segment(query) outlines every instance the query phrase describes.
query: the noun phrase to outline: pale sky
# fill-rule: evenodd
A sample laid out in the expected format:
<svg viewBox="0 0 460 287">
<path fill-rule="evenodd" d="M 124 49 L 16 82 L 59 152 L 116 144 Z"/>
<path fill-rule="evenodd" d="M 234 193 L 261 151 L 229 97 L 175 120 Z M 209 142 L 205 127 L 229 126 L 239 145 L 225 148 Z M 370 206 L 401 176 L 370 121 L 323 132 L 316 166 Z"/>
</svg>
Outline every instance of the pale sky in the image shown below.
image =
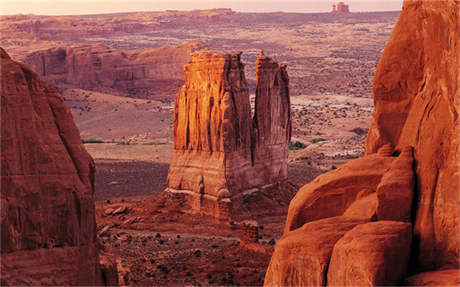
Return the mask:
<svg viewBox="0 0 460 287">
<path fill-rule="evenodd" d="M 247 12 L 273 12 L 277 11 L 294 12 L 327 12 L 331 10 L 332 4 L 341 1 L 319 0 L 293 0 L 279 1 L 271 0 L 267 1 L 259 0 L 207 0 L 203 1 L 197 0 L 133 0 L 131 1 L 121 0 L 17 0 L 0 0 L 0 15 L 22 14 L 55 15 L 73 15 L 106 13 L 123 12 L 148 11 L 179 10 L 207 9 L 214 8 L 231 8 L 236 11 Z M 403 0 L 350 0 L 344 2 L 350 5 L 351 12 L 377 11 L 390 11 L 401 10 Z"/>
</svg>

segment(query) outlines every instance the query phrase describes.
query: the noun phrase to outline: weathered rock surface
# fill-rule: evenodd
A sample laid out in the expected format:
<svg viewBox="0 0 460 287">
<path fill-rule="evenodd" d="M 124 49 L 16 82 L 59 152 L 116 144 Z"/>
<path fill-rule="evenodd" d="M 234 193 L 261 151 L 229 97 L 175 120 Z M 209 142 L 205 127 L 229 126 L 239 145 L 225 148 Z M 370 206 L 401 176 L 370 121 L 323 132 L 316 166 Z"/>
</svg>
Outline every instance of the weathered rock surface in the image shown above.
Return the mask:
<svg viewBox="0 0 460 287">
<path fill-rule="evenodd" d="M 264 286 L 324 286 L 326 282 L 326 274 L 333 248 L 337 241 L 347 232 L 359 224 L 366 222 L 363 220 L 355 219 L 338 216 L 319 220 L 307 223 L 300 228 L 285 233 L 276 246 L 265 277 Z"/>
<path fill-rule="evenodd" d="M 460 286 L 460 269 L 448 269 L 446 270 L 442 270 L 422 273 L 414 275 L 405 279 L 404 281 L 404 285 L 409 286 Z"/>
<path fill-rule="evenodd" d="M 378 200 L 377 216 L 378 220 L 386 220 L 405 221 L 410 222 L 411 218 L 411 210 L 413 198 L 414 188 L 413 152 L 411 147 L 406 147 L 392 164 L 389 171 L 385 173 L 381 181 L 377 187 L 376 192 Z"/>
<path fill-rule="evenodd" d="M 21 60 L 28 65 L 48 84 L 54 86 L 76 88 L 121 94 L 147 98 L 169 94 L 174 94 L 183 83 L 183 67 L 188 61 L 192 52 L 209 48 L 206 44 L 196 41 L 190 41 L 175 47 L 160 47 L 141 50 L 124 50 L 114 49 L 102 44 L 60 47 L 30 53 Z"/>
<path fill-rule="evenodd" d="M 244 73 L 244 66 L 240 59 L 240 53 L 201 52 L 193 54 L 190 63 L 185 66 L 185 83 L 176 97 L 174 123 L 174 149 L 168 176 L 168 186 L 171 191 L 187 192 L 194 197 L 193 209 L 220 218 L 229 218 L 231 198 L 245 191 L 264 186 L 276 184 L 287 179 L 287 155 L 291 132 L 288 78 L 286 69 L 261 53 L 257 63 L 258 85 L 256 95 L 255 117 L 251 120 L 251 111 L 247 84 Z"/>
<path fill-rule="evenodd" d="M 53 89 L 48 88 L 39 79 L 37 75 L 24 66 L 12 60 L 0 47 L 2 80 L 1 97 L 1 225 L 1 285 L 99 285 L 104 283 L 99 265 L 98 246 L 96 240 L 96 232 L 93 195 L 94 187 L 94 162 L 83 146 L 70 112 L 60 95 Z"/>
<path fill-rule="evenodd" d="M 350 161 L 336 170 L 321 175 L 310 183 L 302 187 L 291 201 L 285 227 L 285 232 L 293 230 L 308 222 L 324 218 L 342 215 L 358 198 L 358 194 L 364 190 L 370 193 L 375 192 L 383 176 L 390 168 L 396 158 L 389 156 L 383 156 L 376 154 Z"/>
<path fill-rule="evenodd" d="M 412 231 L 412 226 L 408 223 L 393 221 L 379 221 L 359 225 L 348 232 L 335 244 L 328 270 L 327 281 L 327 286 L 395 286 L 401 282 L 406 271 L 410 255 Z"/>
<path fill-rule="evenodd" d="M 366 142 L 366 156 L 350 162 L 336 170 L 322 175 L 301 189 L 291 203 L 287 219 L 284 238 L 308 225 L 323 221 L 318 219 L 341 215 L 345 218 L 399 221 L 395 223 L 378 222 L 360 225 L 350 232 L 336 244 L 328 275 L 328 285 L 365 285 L 369 286 L 395 284 L 407 275 L 406 270 L 430 270 L 459 267 L 459 219 L 460 173 L 459 149 L 460 127 L 458 120 L 460 93 L 460 75 L 458 69 L 460 62 L 459 36 L 460 28 L 460 2 L 451 0 L 440 1 L 406 0 L 404 4 L 402 13 L 379 63 L 374 83 L 374 89 L 376 110 Z M 289 286 L 299 285 L 299 278 L 309 278 L 318 274 L 317 269 L 310 264 L 301 264 L 294 273 L 291 268 L 268 268 L 265 285 Z M 274 252 L 270 266 L 287 266 L 307 255 L 312 251 L 292 248 L 289 252 Z M 435 275 L 418 275 L 406 281 L 414 285 L 458 281 L 458 269 L 440 274 L 440 280 L 435 279 Z M 311 242 L 306 234 L 290 240 L 290 246 L 300 246 L 305 242 Z M 406 222 L 414 223 L 412 244 L 409 249 L 411 235 Z M 285 249 L 283 238 L 275 250 Z M 398 226 L 406 226 L 398 232 L 391 229 Z M 322 241 L 318 240 L 314 248 L 321 248 Z M 412 254 L 409 262 L 408 255 L 410 249 Z M 309 235 L 316 233 L 313 229 Z"/>
<path fill-rule="evenodd" d="M 415 238 L 419 243 L 419 263 L 421 270 L 429 270 L 448 263 L 458 266 L 459 256 L 459 217 L 460 163 L 459 142 L 460 126 L 458 118 L 460 103 L 460 79 L 459 75 L 460 57 L 459 35 L 460 31 L 460 3 L 454 0 L 442 1 L 419 1 L 405 1 L 403 10 L 389 42 L 383 53 L 376 71 L 374 86 L 375 113 L 367 139 L 365 148 L 367 154 L 373 154 L 382 144 L 391 143 L 398 151 L 407 146 L 414 146 L 414 157 L 417 164 L 416 172 L 417 176 L 416 192 L 418 196 L 416 206 Z"/>
</svg>

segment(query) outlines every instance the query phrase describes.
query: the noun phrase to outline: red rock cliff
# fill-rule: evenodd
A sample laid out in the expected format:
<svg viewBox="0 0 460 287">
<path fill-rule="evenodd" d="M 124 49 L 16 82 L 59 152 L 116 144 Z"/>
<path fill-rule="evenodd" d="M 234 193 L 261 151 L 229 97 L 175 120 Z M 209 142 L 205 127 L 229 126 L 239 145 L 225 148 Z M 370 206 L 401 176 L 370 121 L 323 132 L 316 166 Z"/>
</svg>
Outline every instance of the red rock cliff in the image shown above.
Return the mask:
<svg viewBox="0 0 460 287">
<path fill-rule="evenodd" d="M 204 52 L 193 54 L 189 64 L 185 66 L 185 83 L 176 98 L 174 125 L 174 149 L 168 176 L 168 186 L 170 191 L 179 191 L 189 193 L 194 197 L 193 206 L 194 211 L 213 215 L 218 218 L 228 218 L 229 214 L 219 214 L 219 203 L 226 210 L 230 209 L 229 204 L 232 197 L 246 190 L 277 183 L 287 178 L 287 153 L 291 130 L 288 85 L 288 77 L 284 66 L 280 66 L 270 58 L 260 55 L 258 62 L 258 86 L 256 94 L 256 115 L 252 121 L 249 100 L 249 94 L 244 73 L 244 66 L 240 60 L 240 53 Z"/>
<path fill-rule="evenodd" d="M 182 67 L 189 59 L 192 52 L 209 47 L 205 43 L 193 41 L 184 43 L 176 47 L 160 47 L 141 50 L 125 50 L 112 49 L 102 44 L 52 48 L 47 50 L 34 52 L 26 56 L 23 60 L 28 65 L 48 84 L 63 87 L 68 87 L 131 95 L 144 98 L 174 94 L 183 83 L 183 74 Z"/>
<path fill-rule="evenodd" d="M 94 188 L 94 162 L 83 146 L 70 112 L 59 94 L 42 83 L 37 75 L 24 66 L 11 60 L 4 50 L 0 48 L 2 84 L 1 93 L 1 219 L 1 285 L 100 285 L 104 283 L 99 265 L 99 251 L 96 240 L 96 229 L 93 194 Z"/>
<path fill-rule="evenodd" d="M 460 29 L 460 2 L 452 1 L 405 1 L 403 10 L 389 42 L 384 51 L 377 69 L 373 88 L 374 92 L 375 112 L 365 147 L 367 154 L 372 154 L 383 144 L 390 143 L 398 150 L 405 146 L 413 146 L 417 178 L 416 190 L 417 200 L 414 211 L 416 216 L 414 235 L 418 243 L 420 269 L 431 269 L 448 263 L 457 265 L 459 258 L 459 216 L 460 164 L 459 141 L 460 130 L 458 117 L 460 100 L 460 45 L 459 41 Z"/>
<path fill-rule="evenodd" d="M 460 2 L 452 0 L 442 1 L 411 1 L 407 0 L 390 40 L 380 60 L 374 82 L 375 115 L 366 141 L 366 155 L 362 158 L 351 161 L 336 170 L 322 175 L 300 189 L 290 205 L 284 234 L 276 246 L 265 279 L 265 286 L 291 286 L 306 285 L 355 286 L 359 285 L 374 286 L 402 284 L 404 278 L 418 271 L 432 271 L 426 273 L 416 274 L 405 280 L 405 284 L 429 285 L 432 281 L 439 285 L 456 285 L 460 282 L 459 257 L 459 224 L 460 174 L 459 147 L 460 129 L 458 119 L 460 95 L 460 48 L 459 44 L 460 22 Z"/>
</svg>

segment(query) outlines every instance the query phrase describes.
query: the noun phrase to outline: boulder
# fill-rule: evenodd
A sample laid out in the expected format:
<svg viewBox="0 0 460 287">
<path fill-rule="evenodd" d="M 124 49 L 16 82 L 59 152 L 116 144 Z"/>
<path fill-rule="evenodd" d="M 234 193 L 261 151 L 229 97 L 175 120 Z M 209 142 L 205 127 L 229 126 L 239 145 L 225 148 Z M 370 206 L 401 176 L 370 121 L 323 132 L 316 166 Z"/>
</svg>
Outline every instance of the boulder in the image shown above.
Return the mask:
<svg viewBox="0 0 460 287">
<path fill-rule="evenodd" d="M 434 271 L 430 272 L 426 272 L 413 275 L 409 277 L 404 280 L 404 285 L 407 286 L 460 286 L 460 269 L 446 269 L 444 270 Z"/>
<path fill-rule="evenodd" d="M 302 187 L 291 201 L 285 227 L 285 232 L 293 230 L 308 222 L 328 217 L 339 216 L 345 213 L 352 203 L 356 200 L 359 193 L 363 190 L 375 191 L 383 176 L 390 168 L 395 158 L 390 156 L 381 156 L 376 154 L 350 161 L 337 169 L 321 175 L 310 183 Z"/>
<path fill-rule="evenodd" d="M 384 220 L 405 221 L 410 222 L 411 218 L 411 211 L 414 189 L 414 178 L 412 147 L 406 147 L 392 164 L 389 171 L 385 173 L 381 181 L 377 187 L 378 206 L 377 211 L 377 216 L 378 220 Z"/>
<path fill-rule="evenodd" d="M 310 222 L 295 230 L 285 233 L 276 246 L 265 277 L 264 286 L 324 286 L 326 283 L 326 274 L 333 248 L 337 241 L 347 232 L 359 224 L 364 223 L 366 220 L 348 218 L 339 216 L 314 221 Z"/>
<path fill-rule="evenodd" d="M 407 270 L 407 265 L 409 261 L 411 244 L 412 226 L 408 223 L 393 221 L 378 221 L 359 225 L 349 231 L 335 244 L 329 266 L 327 277 L 327 286 L 395 286 L 401 282 Z"/>
</svg>

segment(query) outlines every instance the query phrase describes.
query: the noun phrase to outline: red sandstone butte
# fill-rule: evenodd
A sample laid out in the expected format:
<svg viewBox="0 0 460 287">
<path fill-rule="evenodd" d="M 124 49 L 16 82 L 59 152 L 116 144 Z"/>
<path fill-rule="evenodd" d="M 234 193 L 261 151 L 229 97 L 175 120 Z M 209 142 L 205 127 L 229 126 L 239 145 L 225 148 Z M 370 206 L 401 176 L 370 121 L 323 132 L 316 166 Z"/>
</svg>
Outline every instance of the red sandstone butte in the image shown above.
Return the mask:
<svg viewBox="0 0 460 287">
<path fill-rule="evenodd" d="M 111 270 L 101 270 L 99 259 L 99 249 L 96 239 L 96 229 L 93 194 L 94 190 L 94 162 L 83 146 L 78 130 L 74 123 L 70 112 L 60 95 L 54 90 L 44 85 L 35 73 L 25 66 L 14 61 L 0 47 L 1 61 L 1 195 L 1 285 L 100 285 L 117 282 L 109 278 L 103 279 Z"/>
<path fill-rule="evenodd" d="M 287 179 L 287 164 L 288 146 L 291 134 L 290 105 L 287 73 L 285 68 L 261 53 L 257 61 L 257 82 L 255 114 L 252 119 L 247 82 L 244 73 L 244 66 L 240 59 L 241 52 L 214 52 L 210 51 L 192 54 L 190 63 L 185 66 L 185 83 L 176 97 L 174 117 L 174 148 L 168 176 L 168 191 L 186 193 L 190 195 L 193 211 L 210 215 L 220 219 L 229 219 L 232 208 L 238 208 L 231 206 L 232 198 L 243 193 L 275 185 Z"/>
<path fill-rule="evenodd" d="M 59 47 L 33 52 L 25 56 L 23 60 L 34 71 L 48 84 L 54 86 L 76 88 L 122 94 L 129 94 L 139 97 L 148 98 L 160 94 L 174 94 L 183 83 L 183 72 L 182 68 L 188 61 L 192 52 L 209 48 L 205 43 L 197 41 L 189 41 L 175 47 L 159 47 L 140 50 L 125 50 L 113 49 L 103 44 L 87 45 L 78 45 L 67 47 Z"/>
<path fill-rule="evenodd" d="M 300 189 L 290 205 L 283 237 L 277 244 L 265 277 L 265 286 L 328 285 L 352 286 L 361 285 L 372 286 L 401 284 L 406 276 L 406 284 L 427 286 L 437 284 L 458 284 L 459 260 L 459 235 L 460 160 L 459 148 L 460 126 L 458 121 L 460 94 L 460 47 L 459 43 L 460 27 L 460 2 L 452 0 L 438 1 L 407 0 L 388 44 L 379 62 L 374 82 L 375 113 L 365 145 L 366 155 L 362 158 L 351 161 L 336 170 L 322 175 Z M 320 235 L 325 227 L 319 223 L 338 216 L 345 218 L 378 221 L 359 225 L 336 240 L 332 256 L 321 261 L 309 259 L 323 249 L 322 254 L 329 254 L 330 245 L 323 246 L 323 240 L 312 241 L 312 237 Z M 318 268 L 318 262 L 328 262 L 330 268 Z M 299 236 L 308 226 L 309 232 Z M 419 274 L 413 274 L 421 271 L 431 271 Z"/>
</svg>

